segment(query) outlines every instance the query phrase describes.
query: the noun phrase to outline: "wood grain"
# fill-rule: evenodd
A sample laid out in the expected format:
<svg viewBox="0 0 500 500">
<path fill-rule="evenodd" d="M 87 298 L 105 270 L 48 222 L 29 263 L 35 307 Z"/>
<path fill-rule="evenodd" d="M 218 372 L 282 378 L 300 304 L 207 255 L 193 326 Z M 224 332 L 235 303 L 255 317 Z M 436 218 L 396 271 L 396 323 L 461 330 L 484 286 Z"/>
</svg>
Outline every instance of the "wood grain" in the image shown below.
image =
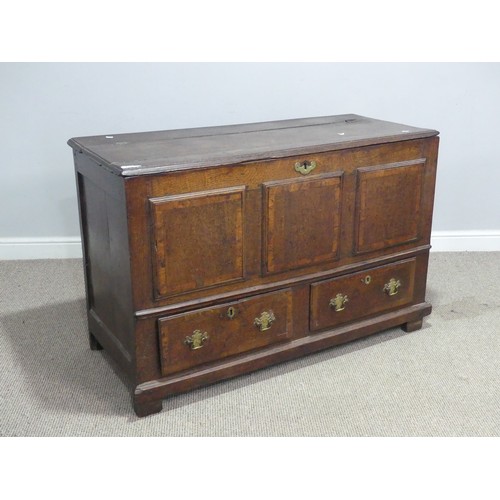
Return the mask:
<svg viewBox="0 0 500 500">
<path fill-rule="evenodd" d="M 263 261 L 265 273 L 275 273 L 337 260 L 340 243 L 342 173 L 334 173 L 300 179 L 263 183 L 263 201 L 264 205 L 263 226 Z"/>
<path fill-rule="evenodd" d="M 421 223 L 420 210 L 422 205 L 423 183 L 425 167 L 425 158 L 413 161 L 399 162 L 391 164 L 366 167 L 357 169 L 357 176 L 355 228 L 356 238 L 354 248 L 356 254 L 370 252 L 411 242 L 417 242 L 421 236 L 420 227 Z"/>
<path fill-rule="evenodd" d="M 207 288 L 231 282 L 243 280 L 245 276 L 244 255 L 244 215 L 245 186 L 155 198 L 150 198 L 150 203 L 153 233 L 152 232 L 153 263 L 155 282 L 155 293 L 157 298 L 189 291 Z"/>
<path fill-rule="evenodd" d="M 76 150 L 84 152 L 106 168 L 119 175 L 131 176 L 198 168 L 205 168 L 224 164 L 284 157 L 296 154 L 307 154 L 429 137 L 437 135 L 437 131 L 409 126 L 356 115 L 340 115 L 334 116 L 260 123 L 179 131 L 166 131 L 73 138 L 67 143 Z"/>
<path fill-rule="evenodd" d="M 134 286 L 135 308 L 141 310 L 160 307 L 239 289 L 262 285 L 289 278 L 300 278 L 306 273 L 316 273 L 351 263 L 362 263 L 366 256 L 353 251 L 356 199 L 357 169 L 400 162 L 418 161 L 426 147 L 426 141 L 419 140 L 328 153 L 309 157 L 294 157 L 266 162 L 216 168 L 191 172 L 179 172 L 154 176 L 143 176 L 126 179 L 128 210 L 131 223 L 131 254 L 133 271 L 142 278 Z M 186 289 L 178 293 L 167 295 L 153 292 L 155 288 L 151 254 L 155 252 L 150 228 L 155 226 L 145 197 L 160 198 L 185 194 L 189 197 L 205 191 L 230 189 L 235 186 L 246 186 L 245 211 L 243 220 L 245 276 L 243 282 L 220 284 L 215 291 L 211 288 Z M 283 187 L 281 194 L 287 194 L 289 211 L 298 213 L 296 206 L 302 204 L 307 209 L 307 203 L 314 209 L 308 211 L 307 218 L 312 218 L 310 223 L 295 216 L 290 227 L 294 235 L 281 236 L 279 246 L 269 252 L 269 241 L 261 240 L 268 237 L 268 222 L 273 220 L 268 209 L 268 193 L 274 185 L 277 193 L 281 182 Z M 319 184 L 322 192 L 322 210 L 314 208 L 317 204 L 317 189 L 312 189 L 316 197 L 300 202 L 303 193 L 308 190 L 287 193 L 288 185 L 309 187 L 308 180 L 319 176 L 332 177 L 325 185 Z M 370 257 L 382 256 L 416 247 L 417 241 L 401 242 L 393 248 L 385 247 L 370 252 Z M 297 161 L 306 159 L 317 162 L 317 166 L 313 173 L 305 177 L 295 171 L 294 166 Z M 421 242 L 429 244 L 428 220 L 430 216 L 425 205 L 421 207 Z M 269 272 L 266 261 L 269 257 L 277 259 L 277 266 Z M 423 190 L 425 194 L 433 185 L 426 172 Z M 316 254 L 327 241 L 331 250 L 329 254 Z M 341 175 L 341 191 L 337 194 L 334 178 Z M 302 239 L 301 245 L 296 245 L 295 239 Z M 425 170 L 433 168 L 430 161 Z M 383 228 L 385 219 L 379 216 Z M 289 255 L 284 258 L 283 251 L 288 251 Z M 336 211 L 337 196 L 340 208 Z M 302 262 L 291 263 L 292 258 Z M 203 259 L 200 254 L 194 261 Z M 316 248 L 312 243 L 316 237 Z M 334 250 L 334 242 L 339 247 Z M 333 229 L 328 233 L 326 227 Z M 376 199 L 378 208 L 381 203 Z M 286 213 L 282 210 L 280 217 Z"/>
<path fill-rule="evenodd" d="M 425 298 L 439 138 L 437 132 L 353 115 L 344 115 L 252 124 L 71 139 L 76 172 L 83 249 L 90 347 L 107 351 L 110 362 L 131 389 L 134 411 L 142 417 L 162 410 L 162 398 L 359 338 L 399 324 L 409 332 L 422 327 L 422 318 L 432 310 Z M 349 297 L 345 308 L 338 312 L 328 304 L 339 293 Z M 316 162 L 316 168 L 305 176 L 295 170 L 295 163 Z M 396 294 L 389 296 L 383 286 L 392 278 L 401 282 Z M 258 323 L 268 311 L 274 319 L 263 332 Z"/>
<path fill-rule="evenodd" d="M 328 328 L 372 315 L 381 313 L 411 303 L 413 299 L 416 264 L 416 259 L 409 259 L 385 266 L 375 267 L 359 273 L 350 274 L 345 277 L 336 278 L 315 283 L 311 285 L 311 302 L 310 327 L 312 331 Z M 342 311 L 337 311 L 328 304 L 338 294 L 346 296 L 347 300 Z M 401 284 L 395 295 L 389 296 L 384 290 L 385 284 L 389 282 L 391 278 L 398 280 Z"/>
<path fill-rule="evenodd" d="M 276 342 L 289 339 L 292 335 L 292 293 L 290 289 L 278 292 L 267 294 L 185 314 L 159 319 L 159 325 L 162 371 L 163 376 L 172 373 L 233 355 L 263 347 Z M 207 339 L 200 348 L 193 350 L 185 342 L 186 338 L 192 336 L 195 331 L 205 332 Z M 271 312 L 275 318 L 268 330 L 261 331 L 254 321 L 261 316 L 263 312 Z M 227 316 L 230 307 L 234 315 L 231 319 Z"/>
</svg>

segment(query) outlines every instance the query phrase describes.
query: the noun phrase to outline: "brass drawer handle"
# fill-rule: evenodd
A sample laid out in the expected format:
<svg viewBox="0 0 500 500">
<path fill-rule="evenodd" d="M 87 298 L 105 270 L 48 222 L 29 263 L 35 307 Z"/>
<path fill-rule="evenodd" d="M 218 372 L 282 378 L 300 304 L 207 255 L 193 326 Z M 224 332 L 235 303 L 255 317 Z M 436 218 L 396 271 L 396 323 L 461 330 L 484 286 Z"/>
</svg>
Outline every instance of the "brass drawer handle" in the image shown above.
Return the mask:
<svg viewBox="0 0 500 500">
<path fill-rule="evenodd" d="M 204 342 L 209 339 L 207 332 L 203 332 L 197 329 L 193 332 L 192 336 L 187 336 L 184 341 L 184 344 L 188 345 L 192 351 L 193 350 L 199 349 L 204 346 Z"/>
<path fill-rule="evenodd" d="M 385 284 L 383 290 L 386 293 L 390 296 L 396 295 L 401 284 L 400 280 L 396 280 L 395 278 L 391 278 L 388 283 Z"/>
<path fill-rule="evenodd" d="M 345 309 L 345 305 L 349 300 L 347 295 L 344 295 L 340 293 L 338 293 L 335 297 L 330 300 L 329 305 L 331 307 L 337 312 L 343 311 Z"/>
<path fill-rule="evenodd" d="M 296 162 L 295 165 L 295 170 L 303 175 L 305 175 L 309 174 L 312 170 L 316 168 L 317 165 L 315 161 L 311 161 L 305 160 L 307 161 L 300 162 Z"/>
<path fill-rule="evenodd" d="M 271 328 L 272 324 L 275 320 L 276 319 L 274 313 L 271 311 L 265 311 L 261 313 L 260 317 L 254 319 L 254 325 L 258 327 L 259 328 L 261 332 L 268 330 Z"/>
</svg>

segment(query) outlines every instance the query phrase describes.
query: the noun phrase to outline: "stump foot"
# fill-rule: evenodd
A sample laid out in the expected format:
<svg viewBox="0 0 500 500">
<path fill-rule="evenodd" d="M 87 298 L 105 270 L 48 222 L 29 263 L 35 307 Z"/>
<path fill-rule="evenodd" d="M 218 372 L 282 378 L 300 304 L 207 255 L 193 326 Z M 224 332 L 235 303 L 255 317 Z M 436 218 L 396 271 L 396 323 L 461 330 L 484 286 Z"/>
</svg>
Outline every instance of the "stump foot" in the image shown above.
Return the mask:
<svg viewBox="0 0 500 500">
<path fill-rule="evenodd" d="M 89 339 L 90 349 L 94 351 L 103 350 L 103 348 L 94 335 L 90 332 L 89 333 Z"/>
<path fill-rule="evenodd" d="M 134 396 L 133 403 L 134 411 L 138 417 L 143 417 L 157 413 L 162 412 L 162 400 L 146 401 L 138 401 Z"/>
<path fill-rule="evenodd" d="M 408 322 L 402 325 L 402 329 L 406 332 L 412 332 L 421 329 L 423 324 L 423 319 L 419 319 L 419 320 Z"/>
</svg>

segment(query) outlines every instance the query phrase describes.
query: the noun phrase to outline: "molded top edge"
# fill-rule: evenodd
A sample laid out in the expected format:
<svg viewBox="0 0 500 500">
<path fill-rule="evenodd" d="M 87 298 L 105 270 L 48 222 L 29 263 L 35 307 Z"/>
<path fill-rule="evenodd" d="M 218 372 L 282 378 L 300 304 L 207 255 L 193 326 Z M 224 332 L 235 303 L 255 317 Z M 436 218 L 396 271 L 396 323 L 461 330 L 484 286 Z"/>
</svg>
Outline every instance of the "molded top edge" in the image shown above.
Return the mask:
<svg viewBox="0 0 500 500">
<path fill-rule="evenodd" d="M 105 168 L 118 175 L 133 176 L 207 167 L 278 158 L 302 154 L 309 154 L 341 149 L 429 137 L 440 134 L 436 130 L 419 128 L 370 118 L 352 114 L 208 127 L 122 134 L 118 134 L 73 138 L 67 142 L 75 151 L 88 155 Z"/>
</svg>

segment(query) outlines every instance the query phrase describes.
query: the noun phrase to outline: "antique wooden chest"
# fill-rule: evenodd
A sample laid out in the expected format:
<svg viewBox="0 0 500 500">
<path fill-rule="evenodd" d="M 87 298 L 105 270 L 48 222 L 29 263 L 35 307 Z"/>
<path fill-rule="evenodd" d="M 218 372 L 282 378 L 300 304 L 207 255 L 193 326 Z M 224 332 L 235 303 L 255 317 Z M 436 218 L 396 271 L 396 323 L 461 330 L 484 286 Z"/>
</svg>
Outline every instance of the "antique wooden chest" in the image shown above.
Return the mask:
<svg viewBox="0 0 500 500">
<path fill-rule="evenodd" d="M 68 141 L 74 152 L 84 258 L 90 342 L 91 349 L 105 349 L 130 384 L 135 412 L 141 417 L 162 410 L 162 398 L 400 325 L 408 332 L 419 328 L 432 307 L 425 300 L 425 294 L 438 146 L 438 132 L 354 115 L 343 115 L 228 126 L 76 138 Z"/>
</svg>

